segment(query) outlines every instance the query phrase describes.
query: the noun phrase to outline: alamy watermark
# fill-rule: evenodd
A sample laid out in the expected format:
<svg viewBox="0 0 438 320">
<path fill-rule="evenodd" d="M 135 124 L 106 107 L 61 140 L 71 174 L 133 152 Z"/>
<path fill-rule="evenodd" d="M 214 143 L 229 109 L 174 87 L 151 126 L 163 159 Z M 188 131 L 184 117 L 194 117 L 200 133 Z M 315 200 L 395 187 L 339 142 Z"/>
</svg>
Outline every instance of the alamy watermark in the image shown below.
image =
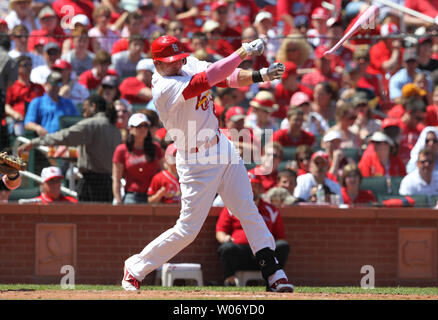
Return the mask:
<svg viewBox="0 0 438 320">
<path fill-rule="evenodd" d="M 361 279 L 360 284 L 362 289 L 374 289 L 375 287 L 375 270 L 373 266 L 371 265 L 365 265 L 360 269 L 361 274 L 365 274 Z"/>
<path fill-rule="evenodd" d="M 69 265 L 63 265 L 60 270 L 60 274 L 65 274 L 61 279 L 60 283 L 61 289 L 66 290 L 74 290 L 75 288 L 75 271 L 73 266 Z"/>
</svg>

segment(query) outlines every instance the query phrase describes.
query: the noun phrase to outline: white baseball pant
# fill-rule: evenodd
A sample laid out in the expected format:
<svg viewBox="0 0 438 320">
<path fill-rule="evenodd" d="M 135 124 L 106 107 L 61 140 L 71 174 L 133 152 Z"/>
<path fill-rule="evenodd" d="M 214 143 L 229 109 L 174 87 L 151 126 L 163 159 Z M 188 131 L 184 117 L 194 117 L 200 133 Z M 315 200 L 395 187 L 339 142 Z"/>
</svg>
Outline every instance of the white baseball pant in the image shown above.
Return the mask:
<svg viewBox="0 0 438 320">
<path fill-rule="evenodd" d="M 275 241 L 258 210 L 253 200 L 253 195 L 246 168 L 236 148 L 225 136 L 221 135 L 219 144 L 210 148 L 209 151 L 213 149 L 213 159 L 219 154 L 223 156 L 224 150 L 227 151 L 228 160 L 233 160 L 233 163 L 197 163 L 191 164 L 187 163 L 187 158 L 177 153 L 176 161 L 181 187 L 181 211 L 175 226 L 166 231 L 151 242 L 138 254 L 133 255 L 125 261 L 125 267 L 137 280 L 142 281 L 145 276 L 168 261 L 195 239 L 201 228 L 209 212 L 217 192 L 221 196 L 226 207 L 239 219 L 246 234 L 251 248 L 254 254 L 258 251 L 267 247 L 275 251 Z"/>
</svg>

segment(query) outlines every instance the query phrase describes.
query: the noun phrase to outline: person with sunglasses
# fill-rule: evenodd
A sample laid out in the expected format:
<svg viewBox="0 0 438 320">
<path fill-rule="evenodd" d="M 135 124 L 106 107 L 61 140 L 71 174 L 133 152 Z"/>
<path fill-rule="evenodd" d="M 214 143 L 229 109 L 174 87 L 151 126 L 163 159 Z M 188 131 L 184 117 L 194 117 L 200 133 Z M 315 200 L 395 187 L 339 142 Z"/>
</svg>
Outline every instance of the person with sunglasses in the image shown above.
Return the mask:
<svg viewBox="0 0 438 320">
<path fill-rule="evenodd" d="M 438 157 L 438 128 L 431 126 L 429 126 L 424 128 L 421 132 L 419 137 L 416 143 L 412 149 L 410 153 L 410 157 L 409 161 L 406 166 L 406 169 L 408 173 L 412 172 L 417 168 L 417 164 L 419 153 L 422 149 L 426 148 L 426 147 L 431 149 L 436 157 Z M 434 170 L 438 170 L 438 163 L 436 161 Z"/>
<path fill-rule="evenodd" d="M 149 130 L 151 123 L 146 115 L 142 113 L 135 113 L 128 119 L 128 126 L 129 134 L 125 142 L 117 146 L 113 156 L 112 174 L 113 178 L 113 193 L 116 204 L 139 204 L 148 202 L 148 196 L 147 191 L 154 175 L 163 169 L 163 151 L 158 143 L 154 142 L 150 130 Z M 124 195 L 122 198 L 121 189 L 121 180 L 123 177 L 126 182 L 124 189 Z"/>
<path fill-rule="evenodd" d="M 399 190 L 399 194 L 404 196 L 421 195 L 425 195 L 429 196 L 438 195 L 438 171 L 434 170 L 436 162 L 436 153 L 431 147 L 426 147 L 419 152 L 416 164 L 417 165 L 416 169 L 404 177 L 401 182 Z"/>
</svg>

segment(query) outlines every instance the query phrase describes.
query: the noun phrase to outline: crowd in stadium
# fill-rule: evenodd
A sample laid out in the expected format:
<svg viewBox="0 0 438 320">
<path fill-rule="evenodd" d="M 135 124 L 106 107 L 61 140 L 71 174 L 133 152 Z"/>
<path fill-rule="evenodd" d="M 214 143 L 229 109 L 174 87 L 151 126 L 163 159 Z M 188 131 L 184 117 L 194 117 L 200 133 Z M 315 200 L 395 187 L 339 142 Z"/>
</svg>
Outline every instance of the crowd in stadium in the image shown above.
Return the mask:
<svg viewBox="0 0 438 320">
<path fill-rule="evenodd" d="M 42 192 L 44 203 L 59 201 L 94 201 L 114 203 L 179 203 L 179 185 L 173 157 L 176 150 L 161 124 L 152 99 L 151 80 L 155 70 L 150 51 L 152 41 L 163 34 L 175 36 L 182 42 L 187 52 L 199 59 L 214 62 L 229 55 L 244 43 L 260 38 L 267 42 L 264 55 L 244 59 L 239 68 L 257 70 L 275 62 L 282 62 L 286 68 L 282 79 L 241 88 L 218 88 L 214 90 L 214 111 L 224 134 L 230 136 L 233 129 L 244 132 L 235 142 L 243 156 L 248 148 L 251 154 L 262 153 L 259 163 L 246 163 L 251 182 L 260 185 L 258 192 L 263 200 L 277 207 L 315 203 L 362 205 L 414 206 L 418 195 L 438 196 L 438 76 L 438 38 L 437 25 L 382 5 L 374 24 L 362 29 L 331 55 L 324 55 L 343 35 L 348 27 L 373 1 L 342 1 L 338 12 L 332 2 L 296 0 L 218 0 L 104 0 L 100 1 L 78 0 L 10 0 L 8 8 L 0 8 L 0 104 L 2 108 L 1 147 L 6 150 L 15 149 L 17 137 L 24 136 L 31 140 L 18 150 L 25 152 L 41 146 L 57 146 L 54 154 L 65 155 L 70 150 L 67 146 L 77 147 L 78 160 L 75 168 L 68 171 L 68 160 L 35 150 L 35 173 L 43 177 L 43 184 L 56 183 L 55 191 Z M 438 13 L 438 1 L 393 1 L 434 18 Z M 78 199 L 61 195 L 59 189 L 66 174 L 77 178 Z M 385 185 L 384 197 L 380 198 L 376 185 L 383 180 Z M 69 127 L 59 120 L 69 118 L 79 120 Z M 222 205 L 219 196 L 214 205 Z M 436 205 L 428 198 L 428 206 Z"/>
</svg>

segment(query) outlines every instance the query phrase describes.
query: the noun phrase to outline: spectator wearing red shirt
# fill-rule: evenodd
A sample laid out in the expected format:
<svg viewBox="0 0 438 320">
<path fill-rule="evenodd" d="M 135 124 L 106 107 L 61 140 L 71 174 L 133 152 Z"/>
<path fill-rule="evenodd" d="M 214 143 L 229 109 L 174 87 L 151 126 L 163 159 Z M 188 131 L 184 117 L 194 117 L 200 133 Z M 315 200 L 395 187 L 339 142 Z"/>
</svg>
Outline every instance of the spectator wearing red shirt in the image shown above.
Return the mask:
<svg viewBox="0 0 438 320">
<path fill-rule="evenodd" d="M 147 203 L 148 199 L 147 192 L 153 176 L 162 169 L 162 163 L 163 153 L 161 148 L 158 143 L 153 142 L 151 133 L 149 130 L 150 122 L 146 115 L 141 113 L 135 113 L 130 118 L 128 122 L 129 132 L 129 136 L 126 142 L 117 146 L 113 156 L 113 167 L 112 171 L 113 181 L 113 193 L 116 204 L 132 204 Z M 122 200 L 121 191 L 121 180 L 123 177 L 126 181 L 124 188 L 125 194 Z"/>
<path fill-rule="evenodd" d="M 61 185 L 64 178 L 60 168 L 53 166 L 47 167 L 42 170 L 41 175 L 42 182 L 41 187 L 41 192 L 40 196 L 36 197 L 42 204 L 49 204 L 58 202 L 67 203 L 78 203 L 77 199 L 70 196 L 64 196 L 61 192 Z"/>
<path fill-rule="evenodd" d="M 118 76 L 116 71 L 112 69 L 108 69 L 111 64 L 111 55 L 105 51 L 102 50 L 97 52 L 93 61 L 93 68 L 82 73 L 80 77 L 78 82 L 83 85 L 89 90 L 93 90 L 97 89 L 106 75 Z"/>
<path fill-rule="evenodd" d="M 358 72 L 360 73 L 360 77 L 357 83 L 357 87 L 362 88 L 366 88 L 371 90 L 379 97 L 381 101 L 387 100 L 388 92 L 384 91 L 382 79 L 382 74 L 371 74 L 367 71 L 370 65 L 370 61 L 369 46 L 364 45 L 356 48 L 353 54 L 353 62 L 357 63 L 358 67 Z"/>
<path fill-rule="evenodd" d="M 282 120 L 287 116 L 287 112 L 289 108 L 290 101 L 293 94 L 300 91 L 306 93 L 309 97 L 313 97 L 313 90 L 301 84 L 298 80 L 297 70 L 296 65 L 292 62 L 285 62 L 285 71 L 280 82 L 275 86 L 274 91 L 275 99 L 279 106 L 278 110 L 272 113 L 272 117 Z"/>
<path fill-rule="evenodd" d="M 341 81 L 339 74 L 335 73 L 331 66 L 331 58 L 328 56 L 324 56 L 324 53 L 328 50 L 323 46 L 319 46 L 315 51 L 315 64 L 316 70 L 310 73 L 303 75 L 301 83 L 306 86 L 312 89 L 320 82 L 327 81 L 335 85 L 339 90 Z"/>
<path fill-rule="evenodd" d="M 233 28 L 240 32 L 245 28 L 251 26 L 254 21 L 257 14 L 260 10 L 260 9 L 254 0 L 236 0 L 233 6 L 233 10 L 230 23 Z"/>
<path fill-rule="evenodd" d="M 155 72 L 155 68 L 152 59 L 141 59 L 137 64 L 136 69 L 137 73 L 136 77 L 129 77 L 122 81 L 119 87 L 120 92 L 122 98 L 127 100 L 131 104 L 141 103 L 145 103 L 149 102 L 152 98 L 151 85 L 152 74 Z"/>
<path fill-rule="evenodd" d="M 218 251 L 223 271 L 224 285 L 236 285 L 235 273 L 240 270 L 259 270 L 253 253 L 250 247 L 246 236 L 238 217 L 236 217 L 225 207 L 220 214 L 216 226 L 216 238 L 220 244 Z M 267 226 L 274 238 L 276 243 L 275 255 L 281 268 L 285 266 L 290 249 L 289 245 L 285 240 L 286 236 L 285 233 L 283 220 L 277 208 L 262 200 L 260 196 L 263 192 L 262 186 L 259 179 L 251 174 L 249 174 L 251 184 L 255 203 Z"/>
<path fill-rule="evenodd" d="M 330 55 L 331 69 L 338 74 L 342 74 L 344 69 L 345 65 L 351 62 L 353 58 L 353 51 L 344 45 L 342 45 L 332 54 Z M 328 40 L 326 44 L 322 45 L 322 48 L 326 50 L 326 51 L 333 47 L 344 35 L 345 29 L 342 24 L 341 20 L 336 20 L 333 24 L 329 26 L 327 33 Z"/>
<path fill-rule="evenodd" d="M 21 56 L 17 58 L 18 72 L 18 78 L 12 86 L 8 87 L 6 94 L 6 100 L 5 109 L 6 115 L 13 119 L 13 122 L 11 123 L 9 132 L 18 136 L 24 134 L 24 128 L 23 123 L 27 107 L 28 104 L 35 98 L 43 95 L 45 91 L 41 85 L 30 82 L 30 75 L 32 67 L 32 61 L 30 57 L 26 56 Z M 14 126 L 16 124 L 19 126 Z"/>
<path fill-rule="evenodd" d="M 289 122 L 289 129 L 281 129 L 275 132 L 272 136 L 272 141 L 280 143 L 283 147 L 289 147 L 298 146 L 304 144 L 311 146 L 315 143 L 315 137 L 310 133 L 303 130 L 302 127 L 304 119 L 304 114 L 303 110 L 298 107 L 294 107 L 288 111 L 287 115 Z"/>
<path fill-rule="evenodd" d="M 438 0 L 405 0 L 403 5 L 407 8 L 412 9 L 433 18 L 436 18 L 438 14 Z M 404 18 L 407 24 L 420 27 L 421 26 L 429 26 L 433 24 L 427 22 L 422 19 L 410 16 L 411 15 L 405 15 Z"/>
<path fill-rule="evenodd" d="M 36 53 L 41 55 L 43 47 L 50 42 L 54 42 L 58 44 L 61 49 L 65 38 L 65 34 L 62 29 L 58 24 L 58 19 L 55 13 L 51 7 L 46 6 L 39 12 L 38 17 L 41 27 L 41 28 L 37 30 L 33 30 L 30 34 L 28 42 L 28 51 Z"/>
<path fill-rule="evenodd" d="M 284 25 L 284 29 L 283 34 L 285 35 L 290 34 L 294 27 L 294 18 L 301 15 L 307 16 L 308 19 L 310 19 L 311 14 L 314 9 L 318 7 L 321 7 L 322 1 L 320 0 L 309 1 L 305 0 L 277 0 L 277 19 L 283 21 Z"/>
<path fill-rule="evenodd" d="M 89 0 L 75 0 L 77 1 L 69 0 L 57 0 L 52 4 L 53 9 L 56 13 L 60 20 L 71 11 L 63 9 L 67 6 L 73 8 L 74 15 L 83 14 L 87 16 L 90 22 L 91 20 L 92 22 L 94 7 L 93 1 Z"/>
<path fill-rule="evenodd" d="M 226 1 L 220 0 L 221 1 L 214 2 L 211 7 L 211 19 L 219 23 L 219 27 L 217 28 L 220 32 L 216 35 L 220 37 L 217 41 L 217 52 L 224 57 L 228 56 L 236 50 L 241 46 L 241 33 L 234 29 L 228 26 L 228 5 Z"/>
<path fill-rule="evenodd" d="M 248 171 L 259 179 L 264 191 L 265 192 L 272 188 L 276 186 L 278 173 L 277 169 L 282 160 L 284 155 L 282 146 L 278 143 L 274 142 L 275 143 L 268 143 L 264 148 L 264 154 L 262 157 L 262 164 Z"/>
<path fill-rule="evenodd" d="M 350 206 L 363 206 L 370 205 L 376 202 L 376 198 L 370 190 L 361 190 L 360 185 L 362 180 L 362 176 L 360 171 L 356 164 L 347 164 L 344 168 L 341 178 L 341 187 L 342 185 L 341 193 L 344 203 Z"/>
<path fill-rule="evenodd" d="M 424 122 L 426 108 L 424 102 L 420 100 L 415 97 L 411 97 L 404 104 L 405 112 L 401 118 L 399 124 L 400 130 L 401 128 L 399 151 L 400 156 L 406 165 L 410 158 L 410 152 L 416 143 L 422 131 L 425 127 Z"/>
<path fill-rule="evenodd" d="M 176 168 L 175 156 L 177 151 L 175 146 L 172 142 L 166 149 L 164 167 L 165 169 L 154 175 L 148 189 L 148 203 L 167 203 L 169 204 L 174 203 L 180 203 L 181 197 L 180 185 L 178 179 L 178 174 Z"/>
<path fill-rule="evenodd" d="M 126 19 L 126 28 L 127 32 L 124 37 L 116 41 L 113 45 L 111 54 L 113 55 L 119 52 L 124 51 L 129 49 L 129 39 L 126 37 L 130 37 L 132 35 L 138 35 L 142 34 L 143 16 L 137 11 L 129 13 Z M 145 39 L 145 42 L 143 51 L 146 55 L 149 52 L 150 46 L 148 39 Z"/>
<path fill-rule="evenodd" d="M 315 151 L 308 145 L 301 145 L 297 147 L 294 157 L 295 162 L 296 160 L 297 167 L 296 171 L 298 176 L 308 173 L 309 171 L 310 160 L 312 155 Z"/>
<path fill-rule="evenodd" d="M 396 105 L 390 109 L 387 113 L 389 118 L 397 119 L 401 119 L 405 113 L 404 102 L 411 97 L 415 97 L 419 100 L 424 101 L 426 96 L 427 92 L 419 87 L 413 83 L 409 83 L 404 85 L 402 89 L 402 95 L 401 104 Z M 438 124 L 438 118 L 437 109 L 435 105 L 431 105 L 426 107 L 426 114 L 424 120 L 424 126 L 433 126 Z M 438 91 L 436 87 L 431 98 L 437 100 L 438 98 Z"/>
<path fill-rule="evenodd" d="M 398 39 L 385 38 L 389 36 L 399 34 L 398 26 L 393 23 L 388 23 L 381 26 L 381 35 L 383 39 L 379 41 L 371 47 L 369 52 L 370 56 L 370 64 L 368 70 L 369 74 L 380 74 L 382 77 L 384 90 L 388 93 L 389 77 L 396 73 L 401 68 L 403 61 L 403 55 L 404 51 L 400 40 Z"/>
<path fill-rule="evenodd" d="M 372 135 L 369 141 L 373 144 L 374 148 L 369 148 L 367 152 L 363 154 L 358 166 L 359 169 L 363 177 L 380 177 L 384 176 L 388 177 L 397 176 L 406 176 L 406 170 L 405 165 L 399 155 L 391 155 L 391 149 L 394 145 L 394 141 L 385 134 L 378 131 Z"/>
</svg>

